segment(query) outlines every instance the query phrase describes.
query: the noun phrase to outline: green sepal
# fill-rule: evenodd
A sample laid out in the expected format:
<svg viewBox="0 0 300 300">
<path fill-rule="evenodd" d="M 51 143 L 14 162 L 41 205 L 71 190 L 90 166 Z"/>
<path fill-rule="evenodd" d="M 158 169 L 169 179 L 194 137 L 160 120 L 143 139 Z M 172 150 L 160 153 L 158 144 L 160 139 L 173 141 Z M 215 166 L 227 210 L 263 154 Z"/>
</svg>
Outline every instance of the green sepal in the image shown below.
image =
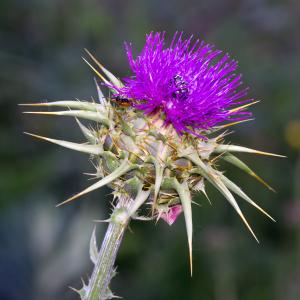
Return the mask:
<svg viewBox="0 0 300 300">
<path fill-rule="evenodd" d="M 164 177 L 161 185 L 161 189 L 164 190 L 175 190 L 175 180 L 177 180 L 176 178 L 170 177 Z"/>
<path fill-rule="evenodd" d="M 121 134 L 119 138 L 119 142 L 122 147 L 123 145 L 122 149 L 123 148 L 130 153 L 137 154 L 141 151 L 140 150 L 135 143 L 132 137 L 129 136 L 125 134 Z"/>
<path fill-rule="evenodd" d="M 108 151 L 102 151 L 104 152 L 100 155 L 104 158 L 102 161 L 103 166 L 107 173 L 111 173 L 117 169 L 120 165 L 118 158 L 112 152 Z"/>
<path fill-rule="evenodd" d="M 153 130 L 149 130 L 148 135 L 150 135 L 154 137 L 158 140 L 160 140 L 165 143 L 167 141 L 167 137 L 162 134 L 158 132 Z"/>
<path fill-rule="evenodd" d="M 124 185 L 124 189 L 128 194 L 131 198 L 135 198 L 137 195 L 143 184 L 142 184 L 141 180 L 134 176 L 134 177 L 129 179 L 125 181 Z"/>
<path fill-rule="evenodd" d="M 85 138 L 89 141 L 89 143 L 93 144 L 97 144 L 99 141 L 99 139 L 97 138 L 92 130 L 90 130 L 85 126 L 76 118 L 75 118 L 78 125 Z"/>
<path fill-rule="evenodd" d="M 120 123 L 122 128 L 122 132 L 127 135 L 134 139 L 135 139 L 135 133 L 131 126 L 125 121 L 121 118 L 119 118 Z"/>
</svg>

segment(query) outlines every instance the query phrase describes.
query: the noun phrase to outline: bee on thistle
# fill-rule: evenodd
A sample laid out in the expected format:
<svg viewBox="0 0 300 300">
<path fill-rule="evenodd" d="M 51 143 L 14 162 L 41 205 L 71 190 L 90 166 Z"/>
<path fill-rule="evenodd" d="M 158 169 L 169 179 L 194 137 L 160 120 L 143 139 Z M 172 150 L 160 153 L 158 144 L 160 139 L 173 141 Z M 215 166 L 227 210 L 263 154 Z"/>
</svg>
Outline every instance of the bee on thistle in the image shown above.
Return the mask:
<svg viewBox="0 0 300 300">
<path fill-rule="evenodd" d="M 217 165 L 217 161 L 225 161 L 247 173 L 271 190 L 273 189 L 241 160 L 235 155 L 242 152 L 271 156 L 281 156 L 224 142 L 227 128 L 239 123 L 249 121 L 253 115 L 246 109 L 258 102 L 247 97 L 248 87 L 243 86 L 242 75 L 237 73 L 238 63 L 212 45 L 191 38 L 184 39 L 182 33 L 176 33 L 168 46 L 165 41 L 165 33 L 151 33 L 146 36 L 145 46 L 134 59 L 131 44 L 124 43 L 132 75 L 121 80 L 105 68 L 87 51 L 94 65 L 85 60 L 107 88 L 113 96 L 106 98 L 97 84 L 99 103 L 80 101 L 60 101 L 26 105 L 57 107 L 66 107 L 63 111 L 31 112 L 37 114 L 73 116 L 88 143 L 77 143 L 35 136 L 64 147 L 89 154 L 95 163 L 96 171 L 93 176 L 97 179 L 95 183 L 60 204 L 64 204 L 106 185 L 111 188 L 116 199 L 113 212 L 108 221 L 110 225 L 106 236 L 110 242 L 112 237 L 121 238 L 126 227 L 131 219 L 156 220 L 162 219 L 171 225 L 181 213 L 184 215 L 187 235 L 191 274 L 192 272 L 192 244 L 193 232 L 192 209 L 192 198 L 200 192 L 207 197 L 205 188 L 208 183 L 220 192 L 237 213 L 253 236 L 258 241 L 235 198 L 235 194 L 256 208 L 270 219 L 275 220 L 245 193 L 238 184 L 229 179 Z M 92 258 L 95 268 L 91 281 L 80 290 L 83 299 L 88 299 L 100 289 L 101 283 L 106 282 L 105 290 L 108 294 L 108 284 L 113 273 L 114 256 L 105 252 L 106 247 L 99 251 L 90 251 L 98 255 Z M 87 127 L 78 120 L 92 121 L 95 125 Z M 109 230 L 121 230 L 117 234 L 113 233 Z M 95 263 L 102 259 L 105 263 Z M 104 269 L 109 265 L 110 269 Z M 108 277 L 103 279 L 106 273 Z"/>
</svg>

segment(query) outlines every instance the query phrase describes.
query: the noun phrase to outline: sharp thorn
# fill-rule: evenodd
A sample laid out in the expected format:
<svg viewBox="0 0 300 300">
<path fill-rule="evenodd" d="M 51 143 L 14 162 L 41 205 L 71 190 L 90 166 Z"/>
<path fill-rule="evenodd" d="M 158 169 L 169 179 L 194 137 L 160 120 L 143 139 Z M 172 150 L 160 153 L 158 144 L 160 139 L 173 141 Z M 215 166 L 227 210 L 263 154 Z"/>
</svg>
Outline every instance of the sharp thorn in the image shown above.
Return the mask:
<svg viewBox="0 0 300 300">
<path fill-rule="evenodd" d="M 234 109 L 229 110 L 230 113 L 238 111 L 243 110 L 243 109 L 258 103 L 261 101 L 259 100 L 255 101 L 254 101 L 239 107 L 234 108 Z"/>
<path fill-rule="evenodd" d="M 127 158 L 126 158 L 117 169 L 116 169 L 111 173 L 97 182 L 85 189 L 79 193 L 56 205 L 56 207 L 58 207 L 68 203 L 86 194 L 104 186 L 108 184 L 129 171 L 137 167 L 129 164 Z"/>
<path fill-rule="evenodd" d="M 239 124 L 246 122 L 253 121 L 254 119 L 252 118 L 247 119 L 243 120 L 230 123 L 219 126 L 219 128 L 223 129 L 226 128 Z"/>
<path fill-rule="evenodd" d="M 277 157 L 286 158 L 286 156 L 272 153 L 266 152 L 261 151 L 249 148 L 236 145 L 219 145 L 215 148 L 214 152 L 216 153 L 225 152 L 233 152 L 248 153 L 252 153 L 261 155 L 272 156 Z"/>
<path fill-rule="evenodd" d="M 109 223 L 111 221 L 110 217 L 109 219 L 101 220 L 93 220 L 93 222 L 100 223 Z"/>
<path fill-rule="evenodd" d="M 98 73 L 100 72 L 96 70 L 83 56 L 82 58 L 85 62 L 98 76 L 104 83 L 109 84 L 109 83 L 104 77 L 101 73 Z"/>
<path fill-rule="evenodd" d="M 24 134 L 40 139 L 50 142 L 69 149 L 81 152 L 90 154 L 99 155 L 103 152 L 102 151 L 99 146 L 95 145 L 81 144 L 61 140 L 53 139 L 38 135 L 26 132 L 24 132 Z"/>
</svg>

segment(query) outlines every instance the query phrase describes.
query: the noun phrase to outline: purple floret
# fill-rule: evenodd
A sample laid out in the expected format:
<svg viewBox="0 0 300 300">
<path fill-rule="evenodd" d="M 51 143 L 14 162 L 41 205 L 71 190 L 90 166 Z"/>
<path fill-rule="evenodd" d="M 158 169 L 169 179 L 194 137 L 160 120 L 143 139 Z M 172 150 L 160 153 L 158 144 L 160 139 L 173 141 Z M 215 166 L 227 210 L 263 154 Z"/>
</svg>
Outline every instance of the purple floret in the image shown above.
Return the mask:
<svg viewBox="0 0 300 300">
<path fill-rule="evenodd" d="M 249 88 L 241 88 L 241 74 L 235 74 L 238 64 L 226 54 L 221 56 L 222 51 L 214 49 L 214 46 L 198 41 L 192 43 L 192 37 L 183 40 L 182 34 L 175 34 L 169 47 L 165 47 L 165 33 L 150 33 L 146 38 L 146 43 L 140 54 L 134 60 L 131 45 L 126 43 L 125 45 L 130 66 L 134 76 L 124 79 L 125 87 L 117 90 L 120 96 L 133 99 L 134 107 L 148 114 L 163 112 L 165 124 L 172 124 L 178 133 L 189 132 L 200 134 L 202 130 L 208 130 L 217 125 L 226 121 L 239 121 L 249 117 L 252 113 L 238 110 L 230 112 L 235 106 L 252 101 L 252 99 L 245 99 Z"/>
</svg>

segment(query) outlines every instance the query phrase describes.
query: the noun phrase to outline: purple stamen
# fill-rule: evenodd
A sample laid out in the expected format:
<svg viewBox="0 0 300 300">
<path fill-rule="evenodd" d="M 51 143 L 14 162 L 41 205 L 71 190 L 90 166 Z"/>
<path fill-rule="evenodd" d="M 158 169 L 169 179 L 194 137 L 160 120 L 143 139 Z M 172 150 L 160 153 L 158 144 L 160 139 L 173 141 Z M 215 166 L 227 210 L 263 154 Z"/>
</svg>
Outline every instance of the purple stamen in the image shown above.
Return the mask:
<svg viewBox="0 0 300 300">
<path fill-rule="evenodd" d="M 125 85 L 122 89 L 116 89 L 121 95 L 134 100 L 134 107 L 148 114 L 161 110 L 165 115 L 165 124 L 172 124 L 178 133 L 189 132 L 197 132 L 201 134 L 201 130 L 206 130 L 226 121 L 232 122 L 249 118 L 250 112 L 246 113 L 238 110 L 230 113 L 231 108 L 253 101 L 245 98 L 249 89 L 242 87 L 241 74 L 236 74 L 237 62 L 233 60 L 226 54 L 220 57 L 222 51 L 214 49 L 214 46 L 197 41 L 192 45 L 192 37 L 183 40 L 183 33 L 175 34 L 169 47 L 165 47 L 165 33 L 150 33 L 146 38 L 146 44 L 138 56 L 133 58 L 131 45 L 125 43 L 129 63 L 134 76 L 124 79 Z"/>
</svg>

